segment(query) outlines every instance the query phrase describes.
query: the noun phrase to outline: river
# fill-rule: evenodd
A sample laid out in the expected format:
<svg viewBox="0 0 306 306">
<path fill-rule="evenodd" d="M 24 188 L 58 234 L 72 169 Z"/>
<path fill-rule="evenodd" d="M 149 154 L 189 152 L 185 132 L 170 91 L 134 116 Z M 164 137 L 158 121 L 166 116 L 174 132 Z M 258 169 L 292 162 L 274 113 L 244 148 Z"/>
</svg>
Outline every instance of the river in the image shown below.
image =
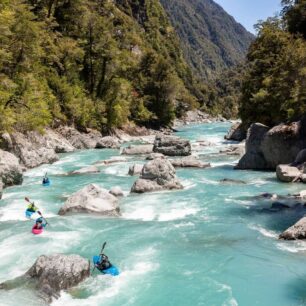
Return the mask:
<svg viewBox="0 0 306 306">
<path fill-rule="evenodd" d="M 93 164 L 97 161 L 119 155 L 119 150 L 86 150 L 62 155 L 59 161 L 51 165 L 44 165 L 26 172 L 23 185 L 6 189 L 0 207 L 0 282 L 14 278 L 26 272 L 40 255 L 53 253 L 78 254 L 89 259 L 98 253 L 103 242 L 107 241 L 105 252 L 122 273 L 117 277 L 104 276 L 97 273 L 69 292 L 63 292 L 60 298 L 53 302 L 51 306 L 68 305 L 84 306 L 88 305 L 179 306 L 194 305 L 219 306 L 235 305 L 248 306 L 289 306 L 306 305 L 306 243 L 302 241 L 287 242 L 276 239 L 279 234 L 298 219 L 305 211 L 289 210 L 285 212 L 270 212 L 271 201 L 253 197 L 265 192 L 283 194 L 300 192 L 302 185 L 277 183 L 274 172 L 237 171 L 233 170 L 237 157 L 216 154 L 231 143 L 222 139 L 230 125 L 225 122 L 182 127 L 177 134 L 194 142 L 199 139 L 205 139 L 213 144 L 196 152 L 202 160 L 211 162 L 212 167 L 208 169 L 178 169 L 177 174 L 185 190 L 158 192 L 140 195 L 128 194 L 135 178 L 127 175 L 129 166 L 136 162 L 144 163 L 143 159 L 132 157 L 126 162 L 101 167 L 101 174 L 70 176 L 64 175 L 69 171 Z M 89 215 L 57 216 L 58 210 L 70 194 L 93 182 L 107 189 L 117 185 L 124 189 L 125 195 L 120 201 L 122 218 L 105 218 Z M 30 305 L 43 305 L 31 288 L 25 286 L 11 291 L 0 291 L 0 305 L 11 306 Z M 23 200 L 26 195 L 36 202 L 50 223 L 42 235 L 34 237 L 30 231 L 33 224 L 23 216 L 27 204 Z M 41 179 L 46 171 L 49 175 L 53 184 L 48 188 L 41 186 Z M 224 184 L 219 181 L 225 178 L 243 180 L 247 184 Z"/>
</svg>

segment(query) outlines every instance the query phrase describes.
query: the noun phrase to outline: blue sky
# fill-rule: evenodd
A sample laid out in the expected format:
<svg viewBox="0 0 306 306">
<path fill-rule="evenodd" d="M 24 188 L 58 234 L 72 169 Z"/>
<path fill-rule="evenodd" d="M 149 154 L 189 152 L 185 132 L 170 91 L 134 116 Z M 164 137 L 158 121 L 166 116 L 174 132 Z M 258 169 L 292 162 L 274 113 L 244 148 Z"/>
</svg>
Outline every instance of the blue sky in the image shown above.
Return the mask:
<svg viewBox="0 0 306 306">
<path fill-rule="evenodd" d="M 253 26 L 259 20 L 264 20 L 268 17 L 274 16 L 276 12 L 280 12 L 281 8 L 280 4 L 281 0 L 213 0 L 219 4 L 231 15 L 249 31 L 255 33 Z"/>
</svg>

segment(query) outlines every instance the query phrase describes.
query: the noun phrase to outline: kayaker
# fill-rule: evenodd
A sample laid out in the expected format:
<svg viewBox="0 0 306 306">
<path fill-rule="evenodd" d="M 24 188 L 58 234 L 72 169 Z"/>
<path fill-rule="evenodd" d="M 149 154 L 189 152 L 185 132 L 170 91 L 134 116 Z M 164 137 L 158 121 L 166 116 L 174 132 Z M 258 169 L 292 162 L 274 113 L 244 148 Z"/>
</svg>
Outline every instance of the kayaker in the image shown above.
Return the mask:
<svg viewBox="0 0 306 306">
<path fill-rule="evenodd" d="M 41 183 L 45 184 L 49 184 L 50 182 L 48 177 L 44 177 L 43 180 L 43 182 Z"/>
<path fill-rule="evenodd" d="M 34 202 L 30 202 L 30 201 L 26 196 L 25 201 L 29 203 L 27 207 L 27 211 L 32 212 L 30 213 L 34 213 L 37 212 L 40 216 L 41 214 L 41 213 L 38 208 L 38 206 L 37 208 Z"/>
<path fill-rule="evenodd" d="M 33 228 L 34 229 L 41 229 L 45 227 L 46 227 L 47 224 L 41 216 L 40 218 L 36 219 L 36 222 Z"/>
<path fill-rule="evenodd" d="M 98 268 L 96 269 L 99 269 L 101 271 L 108 269 L 112 267 L 112 265 L 109 260 L 107 256 L 104 254 L 103 253 L 100 257 L 100 262 L 94 265 Z"/>
</svg>

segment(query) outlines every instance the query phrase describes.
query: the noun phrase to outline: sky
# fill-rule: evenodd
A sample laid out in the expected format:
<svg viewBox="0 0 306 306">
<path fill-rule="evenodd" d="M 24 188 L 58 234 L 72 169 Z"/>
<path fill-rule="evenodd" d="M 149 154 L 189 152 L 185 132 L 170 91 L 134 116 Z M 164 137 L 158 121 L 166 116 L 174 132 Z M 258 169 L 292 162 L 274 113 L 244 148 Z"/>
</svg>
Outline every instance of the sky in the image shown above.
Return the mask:
<svg viewBox="0 0 306 306">
<path fill-rule="evenodd" d="M 264 20 L 268 17 L 274 16 L 276 12 L 278 12 L 282 9 L 280 4 L 281 0 L 213 0 L 216 2 L 221 5 L 221 6 L 250 32 L 255 33 L 253 26 L 259 20 Z"/>
</svg>

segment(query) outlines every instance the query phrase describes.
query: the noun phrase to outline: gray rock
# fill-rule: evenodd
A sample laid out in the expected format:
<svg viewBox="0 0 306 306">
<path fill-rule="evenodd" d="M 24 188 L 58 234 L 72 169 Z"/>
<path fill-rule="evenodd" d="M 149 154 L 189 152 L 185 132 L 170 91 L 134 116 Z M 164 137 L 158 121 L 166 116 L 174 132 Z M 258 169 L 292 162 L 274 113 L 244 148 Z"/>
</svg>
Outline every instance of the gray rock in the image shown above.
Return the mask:
<svg viewBox="0 0 306 306">
<path fill-rule="evenodd" d="M 139 179 L 135 182 L 131 190 L 131 192 L 137 193 L 141 193 L 161 190 L 168 189 L 182 189 L 183 187 L 178 180 L 176 176 L 175 169 L 168 160 L 164 159 L 157 158 L 145 164 Z"/>
<path fill-rule="evenodd" d="M 174 167 L 183 167 L 200 168 L 206 168 L 211 167 L 210 163 L 205 163 L 200 160 L 197 157 L 193 156 L 189 156 L 179 159 L 171 159 L 169 160 Z"/>
<path fill-rule="evenodd" d="M 303 148 L 303 141 L 300 137 L 299 132 L 299 123 L 293 123 L 289 125 L 282 124 L 274 127 L 267 132 L 260 146 L 269 169 L 274 169 L 280 164 L 289 164 L 293 162 L 296 158 L 298 154 Z"/>
<path fill-rule="evenodd" d="M 294 180 L 298 177 L 302 175 L 299 169 L 295 167 L 292 167 L 288 165 L 278 165 L 276 169 L 276 175 L 279 180 L 283 182 L 291 182 Z"/>
<path fill-rule="evenodd" d="M 247 134 L 246 130 L 242 127 L 242 124 L 238 122 L 233 125 L 232 126 L 229 131 L 227 135 L 226 134 L 225 139 L 230 140 L 238 141 L 242 141 L 242 140 L 246 139 Z"/>
<path fill-rule="evenodd" d="M 78 170 L 76 170 L 70 173 L 73 174 L 77 175 L 80 174 L 92 174 L 99 173 L 100 171 L 98 167 L 96 166 L 87 166 L 89 167 L 85 167 Z"/>
<path fill-rule="evenodd" d="M 21 166 L 20 166 L 18 158 L 9 152 L 0 150 L 0 176 L 1 184 L 3 188 L 9 186 L 22 184 L 23 179 L 23 175 Z"/>
<path fill-rule="evenodd" d="M 156 153 L 161 153 L 168 156 L 187 156 L 191 155 L 191 145 L 189 140 L 182 139 L 178 137 L 174 136 L 156 136 L 153 151 Z"/>
<path fill-rule="evenodd" d="M 232 146 L 225 148 L 221 150 L 220 151 L 221 154 L 225 154 L 231 156 L 243 156 L 245 153 L 245 146 L 239 145 L 237 146 Z"/>
<path fill-rule="evenodd" d="M 127 155 L 140 155 L 149 154 L 153 152 L 153 145 L 149 144 L 145 144 L 147 145 L 131 145 L 125 148 L 123 148 L 122 153 L 122 154 Z"/>
<path fill-rule="evenodd" d="M 101 149 L 106 148 L 115 149 L 119 149 L 120 147 L 120 143 L 118 139 L 114 137 L 110 136 L 106 136 L 97 141 L 96 148 Z"/>
<path fill-rule="evenodd" d="M 24 167 L 29 168 L 33 168 L 46 163 L 52 163 L 58 160 L 59 158 L 55 151 L 54 144 L 48 137 L 37 132 L 33 131 L 25 134 L 19 133 L 14 133 L 10 135 L 6 134 L 1 136 L 3 140 L 7 143 L 5 145 L 9 151 L 19 158 L 20 162 Z"/>
<path fill-rule="evenodd" d="M 133 164 L 135 165 L 131 165 L 129 168 L 129 172 L 127 173 L 131 176 L 138 175 L 142 172 L 144 166 L 141 164 Z"/>
<path fill-rule="evenodd" d="M 246 144 L 246 152 L 244 156 L 240 160 L 235 169 L 259 169 L 263 170 L 269 168 L 262 151 L 260 146 L 265 136 L 269 129 L 268 127 L 259 123 L 254 123 L 256 124 L 252 124 L 248 131 L 247 135 Z"/>
<path fill-rule="evenodd" d="M 38 290 L 46 298 L 48 302 L 52 302 L 52 297 L 57 296 L 61 290 L 65 290 L 77 285 L 90 276 L 90 261 L 78 255 L 70 255 L 54 254 L 56 255 L 44 256 L 46 255 L 39 256 L 35 263 L 26 273 L 26 277 L 36 281 Z"/>
<path fill-rule="evenodd" d="M 117 186 L 113 187 L 112 187 L 109 192 L 111 194 L 116 197 L 120 197 L 124 196 L 124 192 L 122 191 L 121 187 Z"/>
<path fill-rule="evenodd" d="M 288 240 L 305 239 L 306 237 L 306 217 L 304 217 L 301 219 L 295 224 L 282 233 L 279 237 L 281 239 Z"/>
<path fill-rule="evenodd" d="M 287 205 L 280 202 L 275 202 L 273 203 L 272 204 L 271 209 L 273 210 L 277 210 L 277 211 L 286 209 L 290 209 L 290 206 Z"/>
<path fill-rule="evenodd" d="M 72 127 L 64 126 L 57 129 L 57 132 L 65 138 L 74 148 L 79 149 L 93 149 L 97 147 L 97 145 L 103 143 L 102 136 L 100 132 L 94 130 L 88 129 L 88 133 L 81 133 L 74 128 Z"/>
<path fill-rule="evenodd" d="M 68 213 L 93 213 L 105 216 L 120 216 L 120 211 L 117 198 L 111 194 L 105 189 L 101 188 L 95 184 L 90 184 L 69 197 L 59 212 L 59 215 L 64 215 Z"/>
</svg>

